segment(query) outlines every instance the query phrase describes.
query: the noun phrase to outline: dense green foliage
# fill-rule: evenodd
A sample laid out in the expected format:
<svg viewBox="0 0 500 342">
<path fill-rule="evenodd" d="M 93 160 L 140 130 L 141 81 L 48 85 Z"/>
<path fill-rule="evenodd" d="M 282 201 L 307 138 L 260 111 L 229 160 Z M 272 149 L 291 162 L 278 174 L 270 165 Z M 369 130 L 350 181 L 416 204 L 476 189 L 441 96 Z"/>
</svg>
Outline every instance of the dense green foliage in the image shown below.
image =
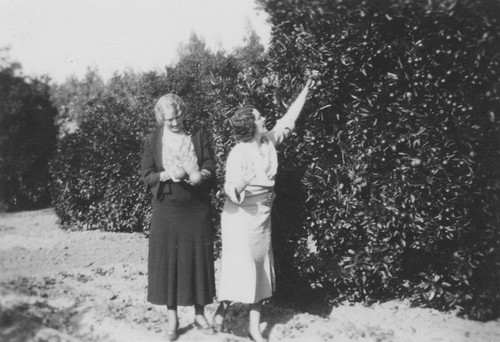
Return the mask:
<svg viewBox="0 0 500 342">
<path fill-rule="evenodd" d="M 142 230 L 147 224 L 149 211 L 149 199 L 139 173 L 144 133 L 154 127 L 154 116 L 150 115 L 154 97 L 150 89 L 151 85 L 162 84 L 162 78 L 153 74 L 147 74 L 141 77 L 131 73 L 113 77 L 108 84 L 105 90 L 89 99 L 84 106 L 83 121 L 75 132 L 64 135 L 59 141 L 57 152 L 50 166 L 53 184 L 52 189 L 53 205 L 63 225 L 85 229 L 103 228 L 112 231 L 133 231 Z"/>
<path fill-rule="evenodd" d="M 44 207 L 50 204 L 50 199 L 48 185 L 49 181 L 48 162 L 51 157 L 56 144 L 57 130 L 55 119 L 57 112 L 50 100 L 49 86 L 46 79 L 34 79 L 22 76 L 20 65 L 11 62 L 3 57 L 0 66 L 0 210 L 17 210 Z"/>
<path fill-rule="evenodd" d="M 217 158 L 219 185 L 213 195 L 214 221 L 217 227 L 223 199 L 221 192 L 225 160 L 232 141 L 225 119 L 239 104 L 252 102 L 260 107 L 271 125 L 279 118 L 310 76 L 319 80 L 294 133 L 280 150 L 280 166 L 276 188 L 278 194 L 273 213 L 273 237 L 280 293 L 290 293 L 298 283 L 325 291 L 333 302 L 408 298 L 419 305 L 443 309 L 458 309 L 476 319 L 498 318 L 500 303 L 500 231 L 500 142 L 499 121 L 500 30 L 498 1 L 397 1 L 261 0 L 262 7 L 270 14 L 273 30 L 270 51 L 261 57 L 261 48 L 250 35 L 249 44 L 230 55 L 209 51 L 196 35 L 179 51 L 179 62 L 162 73 L 117 75 L 110 83 L 81 103 L 83 121 L 78 130 L 63 137 L 51 166 L 54 183 L 53 202 L 62 223 L 74 227 L 120 231 L 147 231 L 150 211 L 150 195 L 138 177 L 143 138 L 156 127 L 152 108 L 157 98 L 170 91 L 181 96 L 189 106 L 188 128 L 193 131 L 202 126 L 210 131 Z"/>
<path fill-rule="evenodd" d="M 292 4 L 271 0 L 261 2 L 271 15 L 274 28 L 270 58 L 272 71 L 279 75 L 302 79 L 304 74 L 317 70 L 321 80 L 305 118 L 284 150 L 283 173 L 280 192 L 287 195 L 277 207 L 276 216 L 287 225 L 280 228 L 290 245 L 282 252 L 312 286 L 324 288 L 338 300 L 374 300 L 398 297 L 411 298 L 415 303 L 442 309 L 461 307 L 474 318 L 498 317 L 500 300 L 499 216 L 500 198 L 500 139 L 498 119 L 495 115 L 500 109 L 499 79 L 500 38 L 499 3 L 495 1 L 448 1 L 434 3 L 409 1 L 296 1 Z M 305 202 L 305 210 L 288 221 L 286 216 L 301 204 Z"/>
<path fill-rule="evenodd" d="M 51 99 L 58 111 L 56 120 L 59 126 L 60 135 L 73 131 L 82 122 L 87 102 L 101 93 L 104 89 L 104 83 L 97 70 L 92 69 L 88 69 L 83 79 L 80 80 L 74 76 L 69 77 L 61 84 L 53 84 L 51 87 Z"/>
</svg>

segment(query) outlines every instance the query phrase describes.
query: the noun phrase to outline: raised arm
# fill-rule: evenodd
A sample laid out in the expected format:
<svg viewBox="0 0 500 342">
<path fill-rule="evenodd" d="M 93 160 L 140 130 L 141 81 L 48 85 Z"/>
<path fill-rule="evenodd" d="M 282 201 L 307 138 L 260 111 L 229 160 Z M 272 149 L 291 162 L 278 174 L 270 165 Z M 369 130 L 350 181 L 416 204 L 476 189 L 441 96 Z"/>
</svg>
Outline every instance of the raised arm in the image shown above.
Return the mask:
<svg viewBox="0 0 500 342">
<path fill-rule="evenodd" d="M 309 90 L 314 84 L 314 80 L 308 79 L 305 86 L 292 104 L 289 108 L 287 112 L 282 119 L 289 123 L 295 123 L 299 116 L 301 112 L 306 101 Z"/>
<path fill-rule="evenodd" d="M 293 129 L 295 125 L 295 122 L 299 116 L 306 101 L 309 90 L 314 84 L 313 80 L 309 79 L 301 92 L 289 108 L 286 114 L 281 118 L 277 122 L 274 128 L 270 131 L 265 134 L 275 146 L 278 146 L 288 135 Z"/>
</svg>

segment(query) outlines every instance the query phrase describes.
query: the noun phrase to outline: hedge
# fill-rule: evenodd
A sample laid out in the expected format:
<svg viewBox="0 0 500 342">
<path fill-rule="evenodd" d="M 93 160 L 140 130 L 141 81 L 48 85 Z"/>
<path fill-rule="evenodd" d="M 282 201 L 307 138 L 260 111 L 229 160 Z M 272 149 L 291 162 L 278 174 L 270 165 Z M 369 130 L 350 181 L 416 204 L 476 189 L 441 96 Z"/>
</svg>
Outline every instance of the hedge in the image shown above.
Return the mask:
<svg viewBox="0 0 500 342">
<path fill-rule="evenodd" d="M 52 168 L 55 182 L 54 203 L 62 222 L 71 226 L 122 231 L 147 231 L 150 198 L 139 179 L 139 164 L 144 136 L 154 128 L 152 108 L 157 97 L 169 91 L 179 94 L 190 105 L 188 127 L 193 130 L 202 125 L 211 131 L 217 160 L 219 184 L 213 195 L 214 221 L 216 228 L 223 201 L 221 191 L 226 155 L 233 144 L 226 123 L 227 116 L 240 104 L 251 102 L 261 107 L 271 125 L 281 116 L 309 76 L 320 78 L 316 90 L 308 101 L 294 135 L 280 149 L 280 166 L 276 184 L 277 196 L 273 214 L 273 237 L 280 293 L 298 293 L 298 284 L 324 291 L 334 304 L 344 300 L 369 302 L 397 298 L 409 298 L 417 305 L 447 310 L 456 309 L 477 320 L 498 317 L 500 304 L 499 207 L 500 172 L 498 108 L 500 25 L 493 13 L 498 13 L 497 1 L 426 2 L 416 1 L 292 1 L 258 1 L 269 14 L 273 25 L 271 48 L 266 56 L 249 66 L 230 55 L 208 52 L 202 41 L 193 39 L 178 63 L 160 74 L 137 75 L 128 82 L 118 76 L 101 96 L 89 102 L 85 120 L 78 131 L 61 141 Z"/>
<path fill-rule="evenodd" d="M 285 148 L 281 180 L 278 192 L 286 194 L 275 212 L 282 222 L 281 229 L 290 246 L 282 248 L 284 256 L 311 286 L 325 289 L 336 302 L 344 300 L 367 302 L 392 298 L 409 298 L 416 304 L 445 310 L 459 308 L 473 318 L 486 319 L 498 316 L 500 305 L 500 259 L 499 254 L 500 198 L 500 137 L 497 115 L 500 107 L 499 80 L 500 36 L 499 3 L 494 1 L 451 1 L 435 2 L 387 1 L 294 1 L 292 6 L 279 1 L 260 1 L 270 15 L 274 26 L 270 56 L 272 72 L 300 80 L 306 74 L 319 73 L 321 81 L 295 136 Z M 305 211 L 289 210 L 298 207 L 304 202 Z"/>
<path fill-rule="evenodd" d="M 55 122 L 57 111 L 50 100 L 48 78 L 31 78 L 23 76 L 20 65 L 6 61 L 2 57 L 0 68 L 0 211 L 7 210 L 21 210 L 42 208 L 50 205 L 48 162 L 52 156 L 56 145 L 57 129 Z"/>
</svg>

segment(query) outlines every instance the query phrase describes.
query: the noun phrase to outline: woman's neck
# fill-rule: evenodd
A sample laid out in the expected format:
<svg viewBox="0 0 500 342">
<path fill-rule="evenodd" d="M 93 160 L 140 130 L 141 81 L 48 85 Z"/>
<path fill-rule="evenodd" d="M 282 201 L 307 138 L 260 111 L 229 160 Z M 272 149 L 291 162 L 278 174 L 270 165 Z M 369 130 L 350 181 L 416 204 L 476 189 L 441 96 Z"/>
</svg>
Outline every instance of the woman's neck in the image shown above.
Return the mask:
<svg viewBox="0 0 500 342">
<path fill-rule="evenodd" d="M 171 130 L 166 127 L 164 127 L 164 132 L 169 135 L 173 135 L 176 136 L 185 135 L 185 134 L 184 130 L 180 130 L 176 131 L 175 132 Z"/>
<path fill-rule="evenodd" d="M 260 148 L 262 144 L 261 137 L 259 137 L 255 136 L 252 140 L 246 142 L 247 145 L 253 146 L 257 148 Z"/>
</svg>

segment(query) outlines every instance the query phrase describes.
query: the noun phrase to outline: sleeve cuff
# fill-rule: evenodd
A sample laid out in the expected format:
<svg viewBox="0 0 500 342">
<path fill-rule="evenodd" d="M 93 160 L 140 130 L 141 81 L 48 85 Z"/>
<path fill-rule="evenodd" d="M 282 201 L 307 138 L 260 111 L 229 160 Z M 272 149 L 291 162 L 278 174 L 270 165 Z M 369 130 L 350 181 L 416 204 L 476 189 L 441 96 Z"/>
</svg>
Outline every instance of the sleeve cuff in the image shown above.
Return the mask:
<svg viewBox="0 0 500 342">
<path fill-rule="evenodd" d="M 286 137 L 295 127 L 295 123 L 291 120 L 288 120 L 285 118 L 281 118 L 283 119 L 278 120 L 277 125 Z"/>
<path fill-rule="evenodd" d="M 160 171 L 160 181 L 163 182 L 164 182 L 170 179 L 171 178 L 167 172 L 166 171 L 162 171 L 161 173 Z"/>
<path fill-rule="evenodd" d="M 210 171 L 206 169 L 203 169 L 200 171 L 202 175 L 205 180 L 210 178 L 211 177 L 211 173 Z"/>
<path fill-rule="evenodd" d="M 226 182 L 225 186 L 224 187 L 224 191 L 227 198 L 233 202 L 237 204 L 241 204 L 244 201 L 245 197 L 245 190 L 244 190 L 238 195 L 236 191 L 236 187 L 230 182 Z"/>
</svg>

